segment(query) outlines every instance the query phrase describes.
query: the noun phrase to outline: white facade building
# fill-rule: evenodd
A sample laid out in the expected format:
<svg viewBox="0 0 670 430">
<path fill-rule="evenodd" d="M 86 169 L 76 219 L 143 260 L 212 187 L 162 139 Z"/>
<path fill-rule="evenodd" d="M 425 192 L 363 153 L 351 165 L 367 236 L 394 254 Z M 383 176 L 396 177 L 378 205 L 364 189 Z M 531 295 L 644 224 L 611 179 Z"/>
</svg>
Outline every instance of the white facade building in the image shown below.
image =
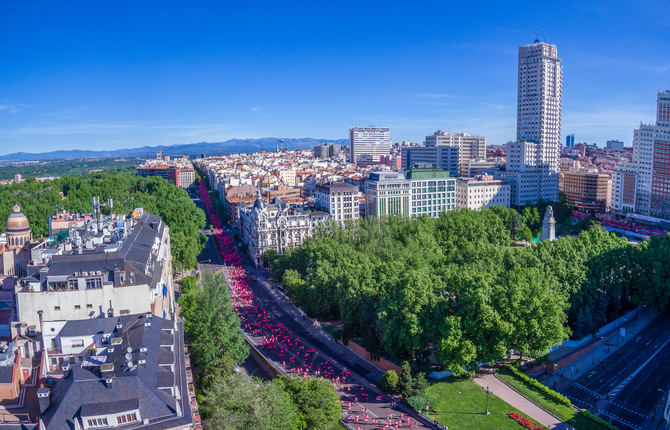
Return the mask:
<svg viewBox="0 0 670 430">
<path fill-rule="evenodd" d="M 296 177 L 296 170 L 292 168 L 283 168 L 279 170 L 279 178 L 281 182 L 285 185 L 290 186 L 292 187 L 296 185 L 295 181 Z"/>
<path fill-rule="evenodd" d="M 350 129 L 350 162 L 354 164 L 359 164 L 363 165 L 380 163 L 380 157 L 390 155 L 391 145 L 390 132 L 389 128 L 369 127 L 354 127 Z"/>
<path fill-rule="evenodd" d="M 16 292 L 18 319 L 28 327 L 39 331 L 40 321 L 72 320 L 148 312 L 164 318 L 172 318 L 174 313 L 174 285 L 172 275 L 172 260 L 168 227 L 158 216 L 144 212 L 123 242 L 110 245 L 102 249 L 89 249 L 51 257 L 47 265 L 36 272 L 20 279 L 22 288 Z"/>
<path fill-rule="evenodd" d="M 259 194 L 252 207 L 247 207 L 244 202 L 240 203 L 240 220 L 243 237 L 243 242 L 247 245 L 249 254 L 257 266 L 262 265 L 262 256 L 267 250 L 272 249 L 282 255 L 287 248 L 300 247 L 305 239 L 311 236 L 316 225 L 329 217 L 324 213 L 312 213 L 298 212 L 288 207 L 276 198 L 273 204 L 266 205 Z"/>
<path fill-rule="evenodd" d="M 354 221 L 359 219 L 360 208 L 359 199 L 359 191 L 356 186 L 343 182 L 333 182 L 333 183 L 317 186 L 315 190 L 315 202 L 317 207 L 329 213 L 332 219 L 343 224 L 348 220 Z"/>
<path fill-rule="evenodd" d="M 634 130 L 633 145 L 633 156 L 632 161 L 618 164 L 615 168 L 613 176 L 613 188 L 612 209 L 618 213 L 632 213 L 666 219 L 670 219 L 670 90 L 658 92 L 657 101 L 657 119 L 655 125 L 641 124 L 639 129 Z"/>
<path fill-rule="evenodd" d="M 449 172 L 445 170 L 434 168 L 419 168 L 417 169 L 412 169 L 408 172 L 408 176 L 411 186 L 411 207 L 410 216 L 417 216 L 426 215 L 430 217 L 437 218 L 443 212 L 455 209 L 455 185 L 456 179 L 449 176 Z"/>
<path fill-rule="evenodd" d="M 484 176 L 473 178 L 461 178 L 456 181 L 456 209 L 466 209 L 478 210 L 484 207 L 499 206 L 510 207 L 510 185 L 505 181 L 494 179 L 490 176 Z"/>
<path fill-rule="evenodd" d="M 519 47 L 518 70 L 517 139 L 515 143 L 508 145 L 507 177 L 510 181 L 512 194 L 512 204 L 519 206 L 543 200 L 552 201 L 558 200 L 558 183 L 562 105 L 562 68 L 561 61 L 557 56 L 557 46 L 536 40 L 533 44 Z M 537 184 L 530 184 L 529 181 L 537 181 Z"/>
</svg>

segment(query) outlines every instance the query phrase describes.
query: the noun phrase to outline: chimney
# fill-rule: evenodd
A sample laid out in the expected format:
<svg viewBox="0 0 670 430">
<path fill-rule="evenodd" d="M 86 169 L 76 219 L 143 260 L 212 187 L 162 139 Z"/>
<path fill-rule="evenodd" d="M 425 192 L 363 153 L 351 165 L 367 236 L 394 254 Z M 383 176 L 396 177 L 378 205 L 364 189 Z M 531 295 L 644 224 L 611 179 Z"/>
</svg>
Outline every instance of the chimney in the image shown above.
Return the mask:
<svg viewBox="0 0 670 430">
<path fill-rule="evenodd" d="M 110 299 L 109 304 L 109 308 L 107 312 L 107 316 L 109 317 L 113 317 L 114 315 L 114 311 L 112 306 L 112 302 Z"/>
<path fill-rule="evenodd" d="M 102 377 L 105 381 L 105 386 L 109 389 L 113 388 L 112 387 L 113 380 L 114 376 L 114 364 L 112 363 L 103 363 L 100 368 Z"/>
<path fill-rule="evenodd" d="M 37 394 L 40 412 L 41 415 L 45 413 L 45 411 L 49 408 L 50 404 L 50 389 L 47 387 L 41 387 L 37 390 Z"/>
<path fill-rule="evenodd" d="M 44 311 L 40 310 L 36 313 L 38 313 L 39 323 L 39 328 L 41 335 L 42 333 L 41 351 L 44 352 L 46 348 L 45 347 L 44 343 L 43 330 L 43 312 Z"/>
<path fill-rule="evenodd" d="M 63 361 L 61 365 L 61 369 L 63 373 L 63 374 L 65 378 L 68 374 L 71 366 L 69 359 L 67 359 Z"/>
<path fill-rule="evenodd" d="M 120 269 L 116 269 L 113 273 L 113 285 L 116 287 L 120 285 L 121 285 L 121 271 Z"/>
</svg>

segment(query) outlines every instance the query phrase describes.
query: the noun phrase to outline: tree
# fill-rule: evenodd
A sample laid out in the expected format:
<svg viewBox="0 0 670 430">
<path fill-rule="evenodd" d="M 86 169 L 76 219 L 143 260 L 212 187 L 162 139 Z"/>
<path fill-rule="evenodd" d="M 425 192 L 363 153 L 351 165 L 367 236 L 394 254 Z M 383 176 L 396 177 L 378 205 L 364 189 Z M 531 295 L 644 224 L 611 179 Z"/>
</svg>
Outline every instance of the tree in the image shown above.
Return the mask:
<svg viewBox="0 0 670 430">
<path fill-rule="evenodd" d="M 545 352 L 568 337 L 569 331 L 565 325 L 566 317 L 564 310 L 567 306 L 566 297 L 559 292 L 555 285 L 555 281 L 544 276 L 539 270 L 531 268 L 513 268 L 506 277 L 506 288 L 500 290 L 497 302 L 500 314 L 510 323 L 513 328 L 509 333 L 509 345 L 522 353 L 540 353 Z"/>
<path fill-rule="evenodd" d="M 427 382 L 426 377 L 424 372 L 420 372 L 416 374 L 413 380 L 413 396 L 422 396 L 427 388 Z"/>
<path fill-rule="evenodd" d="M 639 263 L 639 267 L 633 271 L 634 279 L 633 294 L 638 302 L 646 303 L 666 313 L 670 307 L 670 234 L 660 237 L 653 237 L 644 243 L 637 254 L 633 259 Z"/>
<path fill-rule="evenodd" d="M 174 271 L 197 267 L 197 258 L 205 243 L 205 238 L 199 231 L 205 224 L 205 215 L 193 202 L 186 191 L 159 177 L 142 178 L 130 173 L 121 173 L 98 173 L 77 177 L 69 177 L 43 182 L 32 181 L 0 187 L 0 219 L 6 219 L 15 203 L 19 203 L 24 214 L 28 217 L 34 238 L 39 238 L 48 234 L 48 218 L 54 211 L 63 209 L 74 212 L 92 212 L 91 200 L 92 196 L 99 196 L 103 202 L 112 197 L 114 203 L 114 211 L 120 214 L 129 212 L 138 207 L 142 208 L 161 217 L 170 230 Z M 0 233 L 4 228 L 4 221 L 0 225 Z M 107 214 L 110 208 L 105 208 Z"/>
<path fill-rule="evenodd" d="M 223 278 L 208 271 L 204 271 L 202 278 L 202 289 L 195 288 L 195 294 L 190 290 L 187 299 L 180 299 L 180 304 L 184 305 L 183 313 L 185 321 L 184 326 L 189 335 L 191 342 L 191 348 L 198 370 L 204 374 L 210 372 L 215 363 L 230 369 L 235 365 L 240 363 L 248 356 L 248 347 L 243 336 L 239 330 L 240 321 L 232 306 L 231 300 Z"/>
<path fill-rule="evenodd" d="M 298 412 L 299 420 L 304 426 L 298 428 L 303 429 L 327 429 L 332 427 L 342 415 L 341 406 L 339 402 L 339 398 L 331 382 L 322 378 L 304 378 L 294 375 L 292 376 L 279 378 L 278 382 L 289 395 Z"/>
<path fill-rule="evenodd" d="M 532 242 L 533 236 L 531 229 L 527 226 L 524 226 L 522 232 L 522 238 L 527 242 Z"/>
<path fill-rule="evenodd" d="M 262 261 L 263 265 L 265 268 L 269 268 L 274 270 L 274 266 L 278 257 L 278 255 L 275 249 L 271 248 L 270 248 L 263 253 L 262 257 Z"/>
<path fill-rule="evenodd" d="M 398 375 L 396 371 L 392 369 L 385 372 L 381 379 L 380 384 L 381 389 L 386 392 L 393 394 L 397 392 L 399 379 Z"/>
<path fill-rule="evenodd" d="M 276 380 L 266 383 L 256 378 L 247 379 L 245 376 L 234 373 L 215 372 L 207 379 L 204 391 L 204 400 L 201 404 L 201 411 L 206 429 L 219 429 L 242 430 L 250 429 L 267 430 L 293 430 L 301 428 L 302 423 L 291 397 Z"/>
<path fill-rule="evenodd" d="M 437 356 L 445 365 L 446 370 L 450 371 L 456 376 L 466 375 L 473 376 L 472 366 L 476 363 L 477 355 L 477 350 L 473 342 L 465 337 L 461 327 L 461 318 L 456 316 L 447 316 L 441 326 L 441 339 L 438 347 Z"/>
<path fill-rule="evenodd" d="M 398 383 L 398 386 L 401 394 L 405 399 L 410 397 L 413 393 L 413 380 L 411 370 L 410 363 L 406 361 L 402 363 L 401 372 Z"/>
<path fill-rule="evenodd" d="M 296 303 L 310 315 L 325 320 L 338 319 L 343 321 L 343 338 L 353 338 L 375 354 L 383 354 L 400 362 L 407 360 L 419 367 L 435 356 L 454 375 L 472 374 L 479 363 L 501 359 L 512 349 L 519 349 L 525 354 L 544 351 L 565 339 L 572 332 L 579 337 L 585 330 L 594 331 L 640 303 L 653 303 L 666 310 L 670 304 L 669 276 L 663 265 L 667 260 L 668 239 L 653 239 L 638 248 L 598 227 L 593 227 L 575 236 L 540 243 L 532 247 L 510 247 L 511 237 L 525 237 L 528 241 L 541 226 L 541 216 L 550 202 L 541 202 L 523 210 L 521 215 L 514 210 L 498 207 L 478 211 L 462 210 L 443 213 L 436 219 L 426 217 L 410 218 L 396 216 L 364 219 L 344 225 L 324 222 L 300 248 L 286 250 L 283 256 L 271 256 L 274 279 L 282 281 Z M 552 203 L 557 222 L 568 221 L 571 211 L 569 205 Z"/>
<path fill-rule="evenodd" d="M 289 269 L 284 272 L 282 280 L 282 285 L 286 290 L 291 298 L 295 299 L 302 294 L 302 289 L 304 288 L 305 282 L 301 277 L 300 273 L 293 269 Z"/>
</svg>

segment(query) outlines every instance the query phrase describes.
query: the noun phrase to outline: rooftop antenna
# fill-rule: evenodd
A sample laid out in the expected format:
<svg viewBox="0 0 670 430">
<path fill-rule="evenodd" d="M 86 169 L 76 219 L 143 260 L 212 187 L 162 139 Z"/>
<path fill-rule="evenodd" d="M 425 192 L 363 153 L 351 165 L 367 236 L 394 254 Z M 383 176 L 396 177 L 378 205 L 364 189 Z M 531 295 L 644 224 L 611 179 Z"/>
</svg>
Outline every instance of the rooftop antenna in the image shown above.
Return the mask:
<svg viewBox="0 0 670 430">
<path fill-rule="evenodd" d="M 540 42 L 539 37 L 539 31 L 540 30 L 536 29 L 536 37 L 534 41 L 534 43 L 538 43 Z"/>
<path fill-rule="evenodd" d="M 98 215 L 100 212 L 100 200 L 99 196 L 94 196 L 91 200 L 91 202 L 93 207 L 95 222 L 96 232 L 99 230 L 99 226 Z"/>
</svg>

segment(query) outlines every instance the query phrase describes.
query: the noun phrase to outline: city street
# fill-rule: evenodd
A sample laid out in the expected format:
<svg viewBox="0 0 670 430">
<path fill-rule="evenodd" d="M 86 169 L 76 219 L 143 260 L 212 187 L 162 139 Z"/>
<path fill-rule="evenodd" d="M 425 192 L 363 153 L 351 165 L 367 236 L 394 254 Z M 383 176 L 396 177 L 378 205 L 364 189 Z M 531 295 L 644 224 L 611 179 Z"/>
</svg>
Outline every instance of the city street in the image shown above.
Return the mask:
<svg viewBox="0 0 670 430">
<path fill-rule="evenodd" d="M 625 429 L 642 429 L 651 424 L 655 417 L 654 413 L 665 396 L 670 385 L 670 369 L 667 365 L 670 355 L 670 316 L 665 315 L 657 318 L 642 331 L 632 338 L 609 358 L 560 391 L 570 398 L 577 406 L 592 410 L 597 409 L 604 418 Z"/>
<path fill-rule="evenodd" d="M 223 231 L 212 207 L 208 197 L 204 192 L 203 202 L 211 222 L 214 226 L 214 237 L 219 243 L 221 256 L 213 245 L 207 244 L 200 269 L 223 273 L 229 287 L 235 308 L 240 318 L 244 332 L 266 357 L 284 372 L 297 374 L 303 377 L 318 376 L 330 379 L 340 395 L 344 418 L 351 429 L 439 428 L 427 420 L 399 405 L 393 406 L 394 400 L 380 393 L 371 381 L 377 381 L 382 372 L 342 346 L 334 342 L 318 328 L 308 323 L 308 319 L 283 296 L 275 291 L 265 282 L 257 282 L 263 274 L 246 265 L 250 272 L 246 271 L 229 235 Z"/>
</svg>

